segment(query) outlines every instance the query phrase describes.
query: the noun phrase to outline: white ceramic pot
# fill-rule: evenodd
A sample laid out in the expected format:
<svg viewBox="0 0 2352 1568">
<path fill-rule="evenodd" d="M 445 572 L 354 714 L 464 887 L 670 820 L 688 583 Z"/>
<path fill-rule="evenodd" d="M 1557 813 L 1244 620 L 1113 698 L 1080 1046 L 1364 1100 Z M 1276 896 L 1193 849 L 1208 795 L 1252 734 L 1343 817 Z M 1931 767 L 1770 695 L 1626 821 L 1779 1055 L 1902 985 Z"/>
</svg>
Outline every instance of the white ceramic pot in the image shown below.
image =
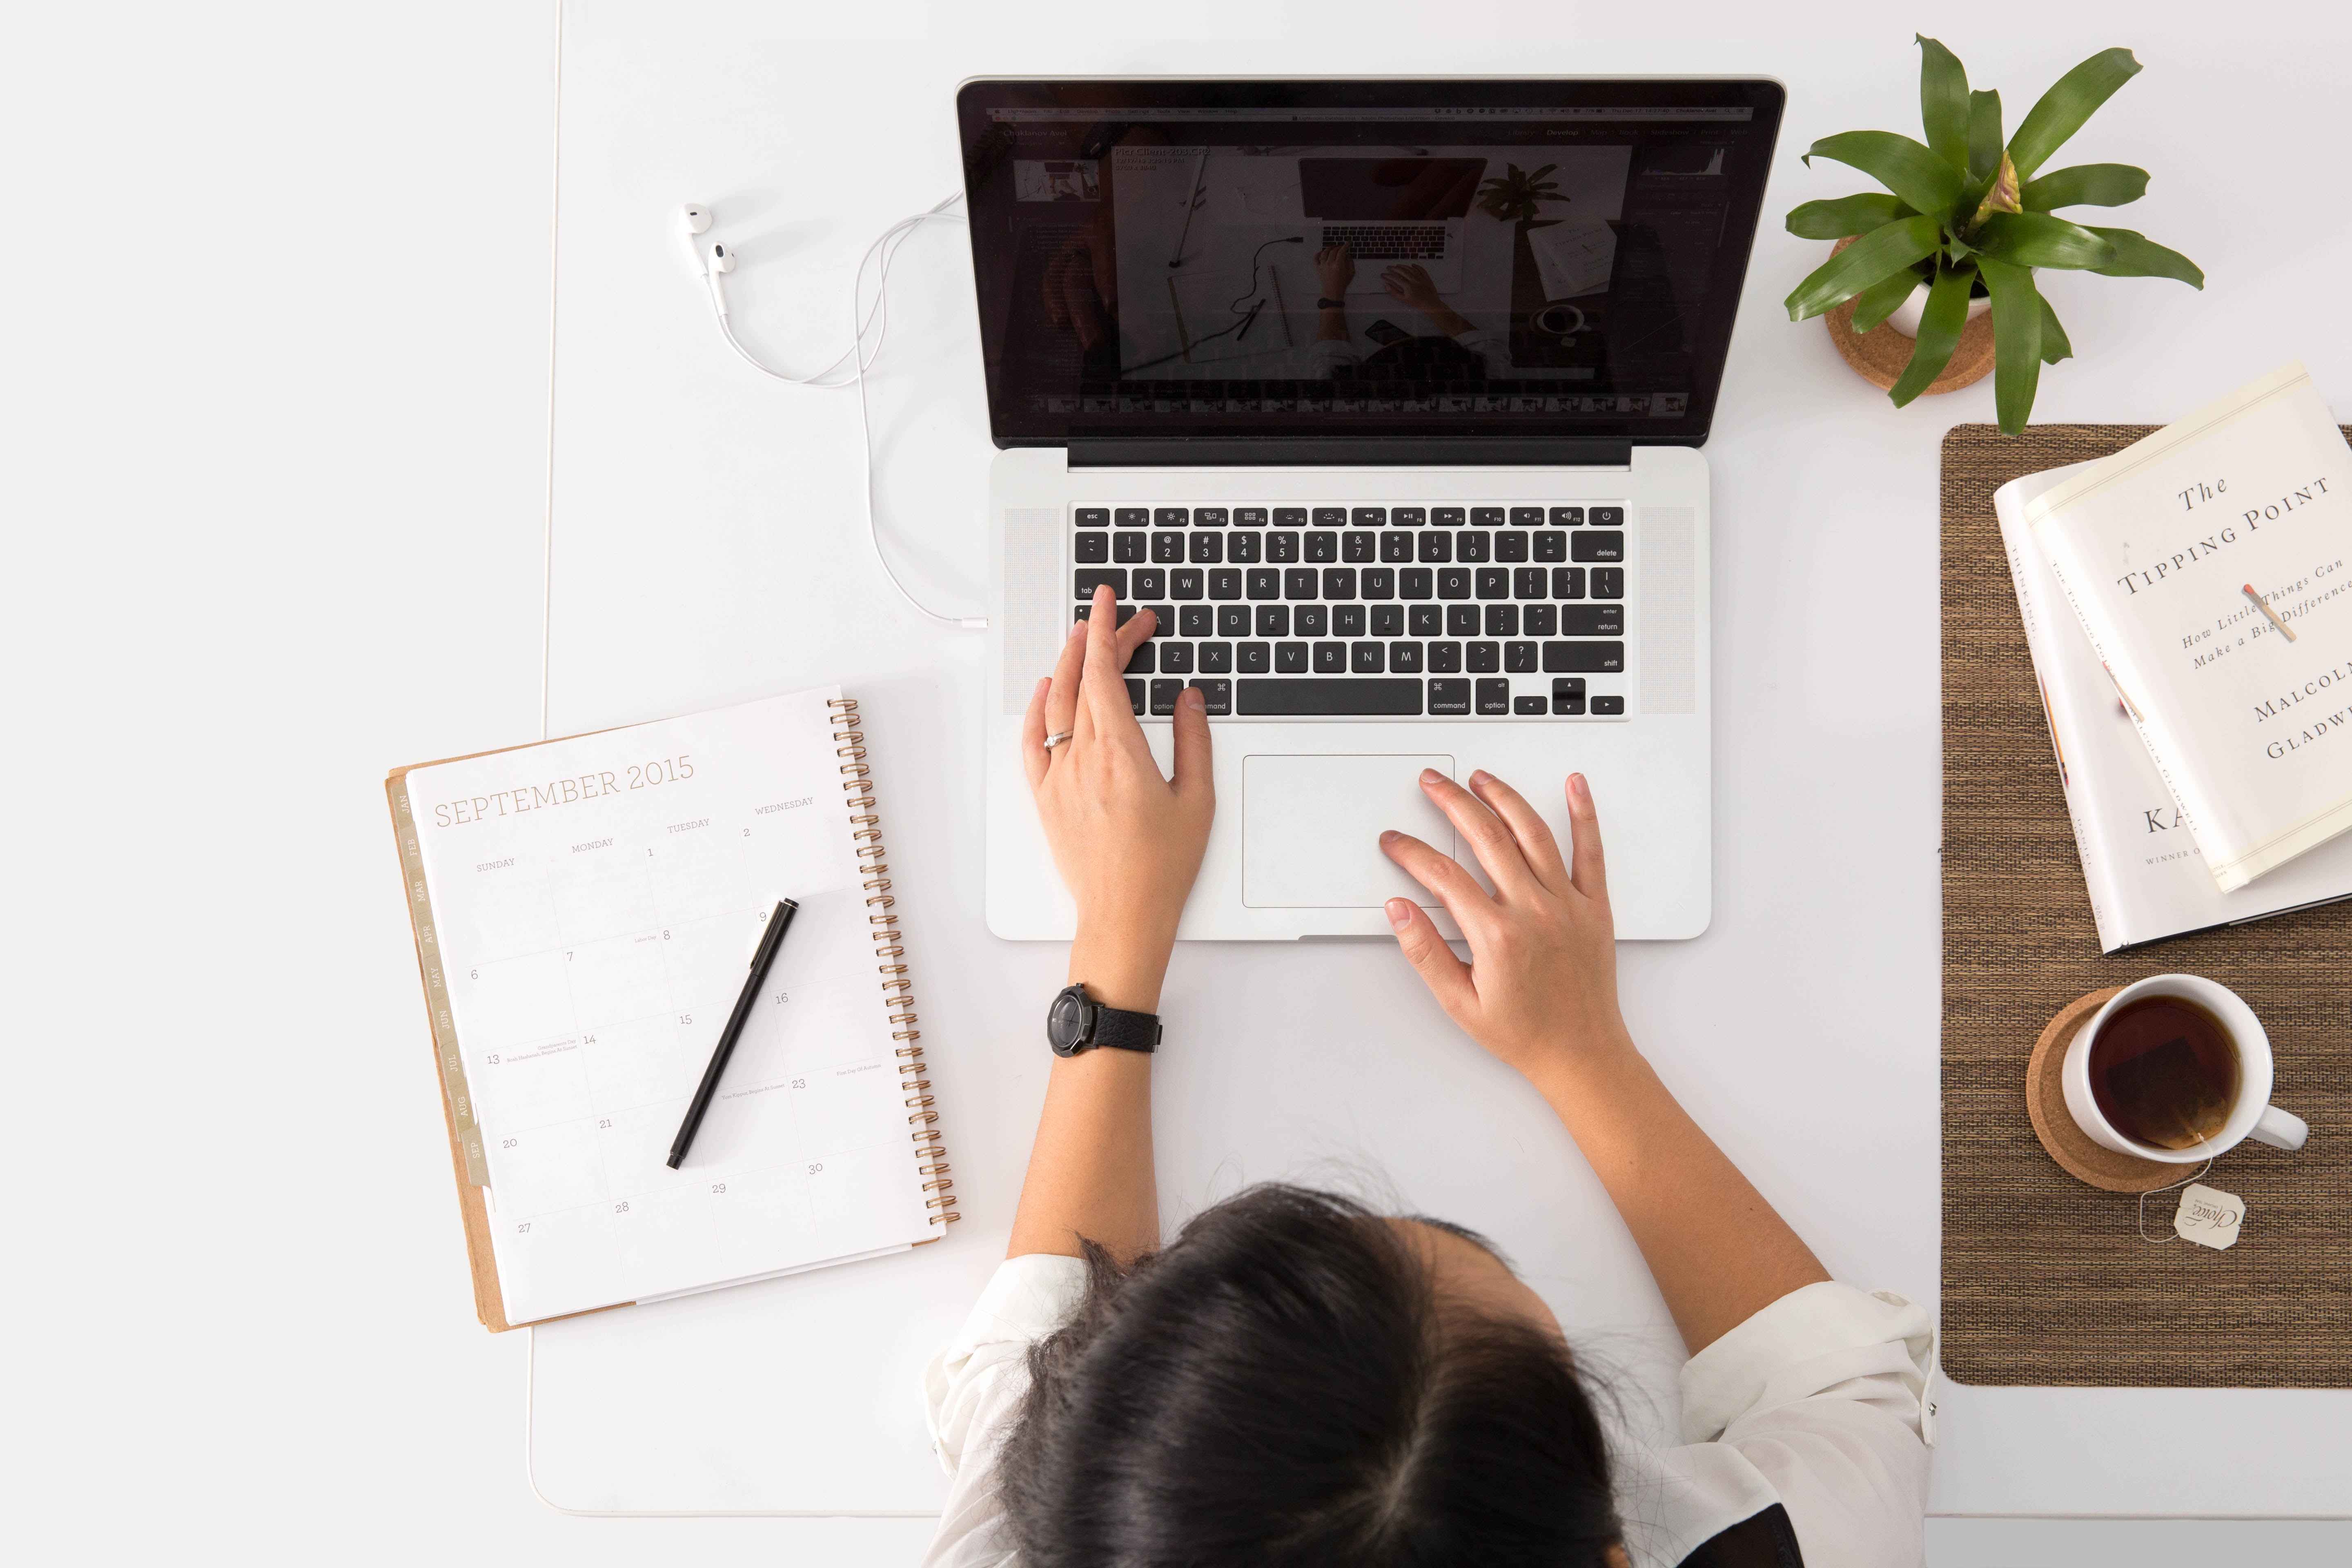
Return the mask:
<svg viewBox="0 0 2352 1568">
<path fill-rule="evenodd" d="M 1916 338 L 1929 291 L 1928 285 L 1923 282 L 1917 286 L 1900 306 L 1886 318 L 1886 324 L 1906 337 Z M 1974 298 L 1969 302 L 1967 314 L 1970 321 L 1990 310 L 1990 298 Z"/>
</svg>

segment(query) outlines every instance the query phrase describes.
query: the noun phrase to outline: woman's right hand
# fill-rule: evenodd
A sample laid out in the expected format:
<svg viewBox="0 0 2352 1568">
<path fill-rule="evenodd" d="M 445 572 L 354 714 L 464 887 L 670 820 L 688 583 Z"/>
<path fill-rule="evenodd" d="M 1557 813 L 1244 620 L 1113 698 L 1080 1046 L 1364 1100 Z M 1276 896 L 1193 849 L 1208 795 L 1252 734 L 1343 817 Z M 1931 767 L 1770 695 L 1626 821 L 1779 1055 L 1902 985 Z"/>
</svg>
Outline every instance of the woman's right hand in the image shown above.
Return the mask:
<svg viewBox="0 0 2352 1568">
<path fill-rule="evenodd" d="M 1469 790 L 1433 770 L 1423 771 L 1421 786 L 1473 849 L 1496 891 L 1491 896 L 1454 860 L 1412 836 L 1393 831 L 1381 835 L 1382 850 L 1437 898 L 1455 921 L 1471 947 L 1473 963 L 1463 964 L 1418 904 L 1401 897 L 1386 906 L 1402 950 L 1450 1016 L 1490 1052 L 1530 1079 L 1633 1051 L 1618 1005 L 1613 933 L 1597 816 L 1587 782 L 1580 773 L 1566 781 L 1574 866 L 1563 862 L 1555 837 L 1533 807 L 1511 786 L 1484 772 L 1472 773 Z"/>
</svg>

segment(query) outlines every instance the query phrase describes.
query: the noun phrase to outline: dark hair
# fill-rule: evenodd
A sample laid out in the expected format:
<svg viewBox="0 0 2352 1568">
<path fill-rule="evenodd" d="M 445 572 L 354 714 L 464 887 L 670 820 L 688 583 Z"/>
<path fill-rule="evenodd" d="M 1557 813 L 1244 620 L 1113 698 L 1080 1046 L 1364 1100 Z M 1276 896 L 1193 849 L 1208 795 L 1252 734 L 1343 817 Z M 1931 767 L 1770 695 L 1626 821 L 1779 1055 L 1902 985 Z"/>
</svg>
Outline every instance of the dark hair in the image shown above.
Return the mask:
<svg viewBox="0 0 2352 1568">
<path fill-rule="evenodd" d="M 1194 1568 L 1227 1564 L 1421 1568 L 1441 1564 L 1583 1568 L 1620 1539 L 1602 1428 L 1561 1343 L 1537 1329 L 1440 1300 L 1420 1256 L 1381 1215 L 1342 1197 L 1272 1184 L 1253 1188 L 1195 1216 L 1171 1246 L 1124 1268 L 1089 1242 L 1089 1289 L 1074 1321 L 1031 1351 L 1032 1384 L 999 1463 L 999 1488 L 1026 1568 Z"/>
<path fill-rule="evenodd" d="M 1448 336 L 1425 335 L 1391 342 L 1367 356 L 1354 371 L 1355 379 L 1368 381 L 1453 382 L 1483 382 L 1488 371 L 1483 357 Z"/>
</svg>

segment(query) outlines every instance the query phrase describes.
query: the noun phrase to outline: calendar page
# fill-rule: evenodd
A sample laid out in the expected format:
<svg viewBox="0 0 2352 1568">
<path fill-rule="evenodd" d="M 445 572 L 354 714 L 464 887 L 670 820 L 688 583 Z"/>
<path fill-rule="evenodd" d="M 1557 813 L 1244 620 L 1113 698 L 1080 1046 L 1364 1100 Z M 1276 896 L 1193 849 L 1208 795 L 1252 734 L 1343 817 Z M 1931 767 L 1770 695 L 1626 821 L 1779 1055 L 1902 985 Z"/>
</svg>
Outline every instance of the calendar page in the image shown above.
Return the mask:
<svg viewBox="0 0 2352 1568">
<path fill-rule="evenodd" d="M 409 772 L 405 786 L 439 943 L 451 1019 L 484 1154 L 489 1226 L 508 1321 L 519 1323 L 903 1248 L 933 1236 L 898 1073 L 834 731 L 830 688 Z M 780 897 L 801 905 L 683 1168 L 668 1170 L 666 1155 L 743 983 L 762 921 Z"/>
</svg>

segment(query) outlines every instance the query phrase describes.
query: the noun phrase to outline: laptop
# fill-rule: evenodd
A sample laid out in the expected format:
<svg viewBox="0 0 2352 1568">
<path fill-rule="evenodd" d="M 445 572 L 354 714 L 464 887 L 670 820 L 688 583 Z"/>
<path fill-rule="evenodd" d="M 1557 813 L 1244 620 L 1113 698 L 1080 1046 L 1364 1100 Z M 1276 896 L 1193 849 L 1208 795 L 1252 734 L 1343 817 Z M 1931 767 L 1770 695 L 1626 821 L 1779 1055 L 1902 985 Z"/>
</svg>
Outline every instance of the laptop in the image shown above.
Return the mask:
<svg viewBox="0 0 2352 1568">
<path fill-rule="evenodd" d="M 1038 827 L 1017 749 L 1028 694 L 1100 583 L 1114 588 L 1122 619 L 1148 605 L 1160 627 L 1125 672 L 1127 696 L 1163 767 L 1179 692 L 1202 690 L 1214 738 L 1217 823 L 1178 935 L 1193 941 L 1389 936 L 1383 901 L 1407 895 L 1450 921 L 1377 847 L 1392 826 L 1475 863 L 1416 784 L 1424 767 L 1461 780 L 1482 768 L 1517 785 L 1566 842 L 1565 776 L 1586 773 L 1601 814 L 1619 937 L 1679 940 L 1704 931 L 1711 911 L 1709 430 L 1784 100 L 1778 82 L 1750 79 L 1171 79 L 969 80 L 957 96 L 992 431 L 992 609 L 987 659 L 987 924 L 1004 939 L 1066 940 L 1074 917 Z"/>
</svg>

